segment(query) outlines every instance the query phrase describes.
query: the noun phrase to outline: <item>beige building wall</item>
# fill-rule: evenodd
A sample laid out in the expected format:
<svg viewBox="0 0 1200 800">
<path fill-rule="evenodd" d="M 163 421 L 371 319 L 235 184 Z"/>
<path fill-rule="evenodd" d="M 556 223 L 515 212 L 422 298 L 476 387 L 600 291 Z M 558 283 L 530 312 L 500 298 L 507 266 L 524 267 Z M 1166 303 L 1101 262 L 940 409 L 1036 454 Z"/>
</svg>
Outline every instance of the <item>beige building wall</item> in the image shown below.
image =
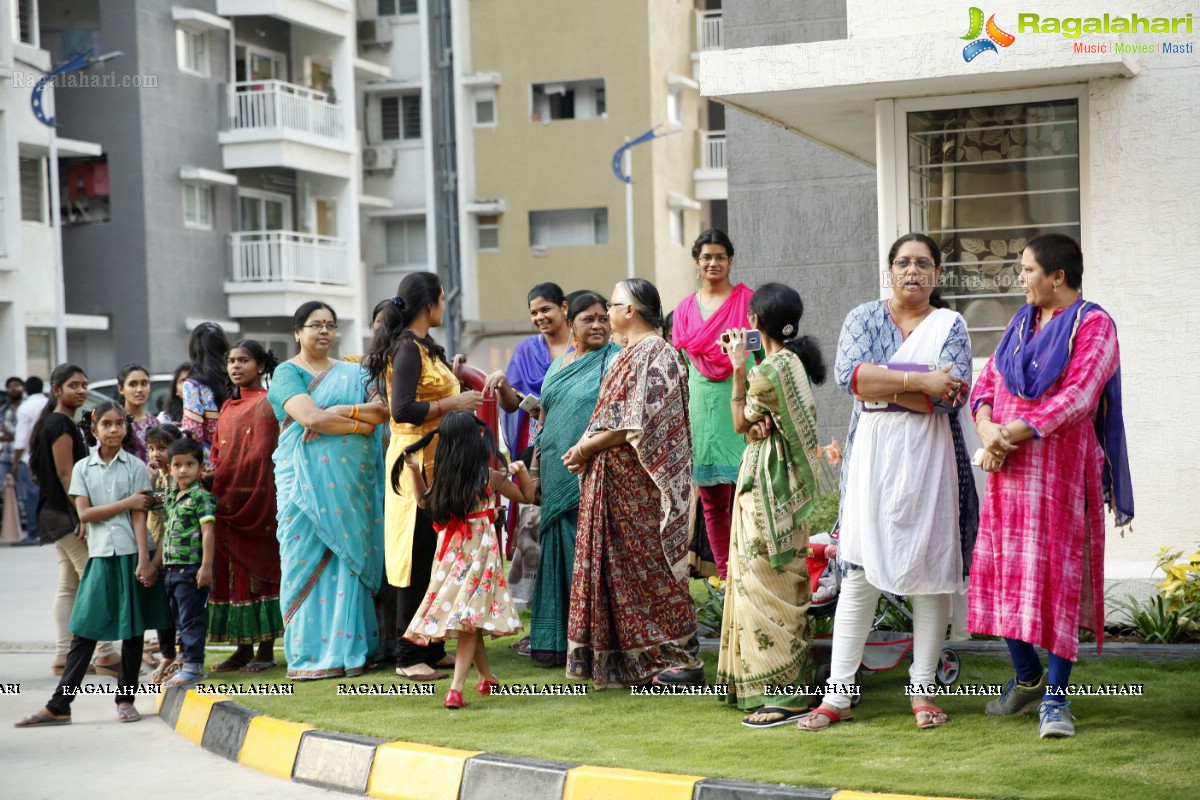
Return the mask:
<svg viewBox="0 0 1200 800">
<path fill-rule="evenodd" d="M 474 186 L 463 186 L 464 200 L 502 199 L 506 209 L 499 217 L 499 252 L 477 252 L 477 274 L 464 274 L 464 281 L 476 283 L 478 314 L 470 317 L 477 322 L 518 322 L 527 318 L 526 292 L 533 284 L 550 279 L 568 291 L 587 288 L 606 294 L 626 273 L 625 188 L 611 170 L 612 155 L 623 141 L 667 120 L 667 74 L 690 76 L 694 20 L 691 4 L 666 0 L 608 0 L 602 4 L 536 0 L 508 0 L 503 3 L 470 2 L 470 68 L 473 73 L 498 73 L 495 127 L 467 127 L 473 140 Z M 679 278 L 691 274 L 684 247 L 669 246 L 667 192 L 690 196 L 696 153 L 698 91 L 686 89 L 682 133 L 634 147 L 632 158 L 636 275 L 664 284 L 664 305 L 670 310 L 686 288 Z M 530 244 L 529 211 L 605 207 L 608 215 L 608 244 L 548 248 L 543 258 L 532 255 Z M 605 80 L 606 118 L 532 122 L 531 84 L 594 79 Z M 476 248 L 474 225 L 464 228 L 464 248 Z M 693 239 L 698 232 L 698 213 L 690 212 L 687 233 Z"/>
</svg>

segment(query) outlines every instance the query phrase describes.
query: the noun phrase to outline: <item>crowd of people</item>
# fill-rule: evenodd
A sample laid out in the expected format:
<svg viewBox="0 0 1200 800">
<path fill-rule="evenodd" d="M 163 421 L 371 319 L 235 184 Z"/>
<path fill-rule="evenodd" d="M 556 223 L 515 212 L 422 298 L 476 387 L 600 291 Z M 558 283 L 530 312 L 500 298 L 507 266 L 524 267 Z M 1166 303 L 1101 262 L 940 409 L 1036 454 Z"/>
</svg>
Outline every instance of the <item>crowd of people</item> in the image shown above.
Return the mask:
<svg viewBox="0 0 1200 800">
<path fill-rule="evenodd" d="M 607 296 L 540 283 L 527 296 L 535 334 L 518 345 L 508 367 L 471 386 L 433 334 L 444 320 L 445 296 L 436 274 L 411 273 L 374 309 L 372 345 L 365 354 L 336 357 L 338 315 L 323 301 L 306 302 L 293 315 L 296 355 L 283 363 L 255 341 L 229 342 L 214 322 L 195 328 L 169 404 L 157 418 L 148 412 L 149 371 L 134 363 L 119 370 L 120 401 L 102 404 L 76 425 L 88 388 L 85 371 L 67 363 L 54 369 L 46 399 L 33 379 L 8 381 L 0 468 L 20 490 L 30 534 L 59 548 L 60 577 L 55 599 L 60 683 L 51 701 L 19 726 L 69 723 L 72 690 L 88 672 L 116 675 L 124 688 L 136 684 L 145 630 L 156 630 L 162 657 L 154 679 L 185 687 L 203 676 L 205 640 L 237 645 L 212 671 L 252 674 L 273 667 L 279 638 L 293 681 L 358 675 L 385 661 L 412 682 L 451 679 L 444 706 L 460 709 L 472 665 L 482 696 L 496 688 L 484 642 L 523 631 L 502 558 L 520 506 L 535 509 L 540 547 L 525 655 L 598 688 L 705 683 L 689 577 L 700 553 L 710 554 L 725 591 L 717 677 L 747 727 L 796 726 L 814 732 L 851 718 L 851 689 L 881 591 L 911 597 L 914 621 L 911 705 L 919 729 L 948 723 L 931 689 L 953 602 L 969 593 L 969 629 L 1007 640 L 1016 673 L 986 713 L 1017 714 L 1038 706 L 1040 736 L 1074 734 L 1066 693 L 1080 626 L 1103 636 L 1103 503 L 1125 524 L 1133 514 L 1120 401 L 1119 355 L 1114 323 L 1098 305 L 1082 300 L 1083 256 L 1076 241 L 1055 233 L 1032 238 L 1020 256 L 1026 302 L 972 387 L 972 346 L 964 320 L 940 298 L 941 252 L 929 236 L 911 233 L 893 243 L 886 262 L 893 295 L 852 309 L 844 322 L 831 375 L 854 402 L 840 481 L 840 571 L 828 689 L 816 704 L 775 705 L 773 694 L 815 681 L 809 622 L 808 521 L 818 497 L 819 447 L 814 386 L 828 374 L 816 340 L 801 334 L 805 302 L 793 286 L 734 283 L 734 245 L 723 231 L 707 230 L 692 247 L 699 288 L 666 317 L 657 288 L 643 279 L 621 280 Z M 473 413 L 493 397 L 506 414 L 499 432 Z M 116 698 L 121 721 L 138 719 L 131 692 Z M 989 474 L 982 505 L 975 489 L 972 463 Z M 1045 669 L 1034 646 L 1050 651 Z M 972 430 L 984 446 L 971 454 Z"/>
</svg>

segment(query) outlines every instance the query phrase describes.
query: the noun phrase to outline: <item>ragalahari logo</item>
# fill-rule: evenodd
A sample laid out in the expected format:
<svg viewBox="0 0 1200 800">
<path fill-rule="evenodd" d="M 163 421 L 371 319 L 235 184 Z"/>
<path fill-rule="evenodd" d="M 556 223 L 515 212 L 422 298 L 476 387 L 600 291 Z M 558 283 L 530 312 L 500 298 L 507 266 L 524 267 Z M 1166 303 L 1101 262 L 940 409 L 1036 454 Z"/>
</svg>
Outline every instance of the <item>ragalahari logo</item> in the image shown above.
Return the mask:
<svg viewBox="0 0 1200 800">
<path fill-rule="evenodd" d="M 1007 48 L 1015 42 L 1015 36 L 1000 29 L 996 23 L 994 14 L 989 17 L 985 25 L 983 11 L 977 7 L 970 7 L 969 12 L 969 30 L 961 39 L 970 40 L 963 50 L 963 59 L 969 63 L 982 53 L 989 51 L 998 53 L 997 45 Z M 981 33 L 986 33 L 986 38 L 981 38 Z"/>
</svg>

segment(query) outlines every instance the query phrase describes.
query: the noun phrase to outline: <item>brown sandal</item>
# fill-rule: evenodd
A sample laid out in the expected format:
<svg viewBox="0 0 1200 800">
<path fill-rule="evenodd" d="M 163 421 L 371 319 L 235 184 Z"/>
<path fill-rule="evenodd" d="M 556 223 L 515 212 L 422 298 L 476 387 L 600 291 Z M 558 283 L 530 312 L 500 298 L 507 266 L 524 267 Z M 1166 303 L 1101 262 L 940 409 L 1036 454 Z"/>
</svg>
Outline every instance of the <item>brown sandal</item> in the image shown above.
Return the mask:
<svg viewBox="0 0 1200 800">
<path fill-rule="evenodd" d="M 45 708 L 13 724 L 17 728 L 24 728 L 54 726 L 71 724 L 72 720 L 70 715 L 59 716 L 49 713 Z"/>
</svg>

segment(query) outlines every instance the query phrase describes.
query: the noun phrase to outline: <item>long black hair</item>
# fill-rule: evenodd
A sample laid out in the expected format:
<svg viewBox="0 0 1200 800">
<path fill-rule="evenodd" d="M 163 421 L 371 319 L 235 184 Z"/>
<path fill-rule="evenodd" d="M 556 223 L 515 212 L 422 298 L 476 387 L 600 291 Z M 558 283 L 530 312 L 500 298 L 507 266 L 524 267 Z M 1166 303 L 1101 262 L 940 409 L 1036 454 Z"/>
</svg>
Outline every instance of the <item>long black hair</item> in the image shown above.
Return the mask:
<svg viewBox="0 0 1200 800">
<path fill-rule="evenodd" d="M 117 380 L 119 398 L 123 404 L 125 401 L 123 387 L 128 379 L 134 372 L 141 371 L 145 373 L 148 379 L 150 378 L 150 372 L 143 365 L 136 363 L 131 363 L 124 366 L 118 371 Z"/>
<path fill-rule="evenodd" d="M 182 398 L 177 392 L 177 387 L 182 376 L 185 372 L 190 373 L 192 366 L 190 361 L 185 361 L 177 366 L 173 372 L 169 392 L 161 410 L 165 413 L 169 419 L 175 422 L 181 422 L 183 414 L 183 403 Z"/>
<path fill-rule="evenodd" d="M 629 296 L 634 307 L 645 322 L 654 329 L 661 331 L 664 324 L 664 319 L 659 292 L 655 286 L 647 280 L 639 278 L 632 278 L 620 281 L 617 285 L 623 289 Z"/>
<path fill-rule="evenodd" d="M 84 436 L 86 444 L 90 447 L 96 447 L 99 442 L 94 432 L 98 421 L 111 411 L 115 411 L 119 413 L 125 424 L 125 434 L 121 443 L 121 448 L 132 454 L 136 454 L 138 443 L 133 429 L 132 420 L 121 403 L 114 400 L 103 401 L 90 411 L 86 412 L 80 422 L 79 427 Z"/>
<path fill-rule="evenodd" d="M 767 283 L 758 288 L 751 299 L 750 309 L 757 319 L 757 326 L 761 331 L 780 343 L 800 359 L 812 383 L 820 385 L 825 381 L 827 370 L 820 350 L 815 340 L 808 336 L 798 336 L 799 324 L 803 314 L 803 300 L 794 288 L 778 283 Z"/>
<path fill-rule="evenodd" d="M 215 405 L 220 408 L 230 396 L 230 389 L 226 369 L 226 361 L 229 348 L 227 338 L 221 326 L 213 322 L 203 322 L 192 331 L 189 341 L 188 351 L 191 368 L 189 378 L 205 385 L 213 392 Z"/>
<path fill-rule="evenodd" d="M 44 406 L 37 419 L 31 434 L 30 443 L 30 465 L 34 475 L 38 475 L 43 458 L 50 455 L 43 452 L 40 434 L 45 422 L 58 406 L 59 398 L 52 396 Z M 86 380 L 86 372 L 80 367 L 73 364 L 65 363 L 57 366 L 52 372 L 50 378 L 50 384 L 52 391 L 56 387 L 61 390 L 75 374 L 83 375 Z"/>
<path fill-rule="evenodd" d="M 940 248 L 934 240 L 926 234 L 918 232 L 912 232 L 897 239 L 890 248 L 886 265 L 889 271 L 899 249 L 904 243 L 912 241 L 924 244 L 929 250 L 936 269 L 941 267 L 942 257 Z M 929 299 L 930 305 L 936 308 L 949 308 L 948 304 L 942 297 L 936 285 Z"/>
<path fill-rule="evenodd" d="M 443 525 L 454 519 L 464 519 L 485 496 L 490 480 L 490 465 L 493 459 L 499 457 L 494 439 L 488 432 L 485 423 L 467 411 L 457 410 L 444 415 L 436 429 L 404 449 L 405 454 L 413 454 L 423 450 L 438 436 L 436 474 L 429 489 L 427 508 L 434 524 Z M 400 457 L 395 463 L 391 476 L 392 489 L 398 493 L 405 459 Z"/>
<path fill-rule="evenodd" d="M 264 369 L 263 377 L 269 379 L 280 362 L 273 352 L 267 349 L 258 341 L 250 339 L 243 339 L 238 341 L 230 348 L 230 352 L 235 349 L 245 349 L 258 365 Z M 235 399 L 240 398 L 240 388 L 230 381 L 231 389 L 231 396 Z"/>
<path fill-rule="evenodd" d="M 437 275 L 429 272 L 415 272 L 407 274 L 400 282 L 397 293 L 383 310 L 382 323 L 373 337 L 371 346 L 364 360 L 369 375 L 368 381 L 375 384 L 382 398 L 387 401 L 389 388 L 386 379 L 387 368 L 392 362 L 401 344 L 405 342 L 421 342 L 432 356 L 449 366 L 444 349 L 428 334 L 424 337 L 417 337 L 409 326 L 425 308 L 438 306 L 442 296 L 442 285 Z"/>
</svg>

